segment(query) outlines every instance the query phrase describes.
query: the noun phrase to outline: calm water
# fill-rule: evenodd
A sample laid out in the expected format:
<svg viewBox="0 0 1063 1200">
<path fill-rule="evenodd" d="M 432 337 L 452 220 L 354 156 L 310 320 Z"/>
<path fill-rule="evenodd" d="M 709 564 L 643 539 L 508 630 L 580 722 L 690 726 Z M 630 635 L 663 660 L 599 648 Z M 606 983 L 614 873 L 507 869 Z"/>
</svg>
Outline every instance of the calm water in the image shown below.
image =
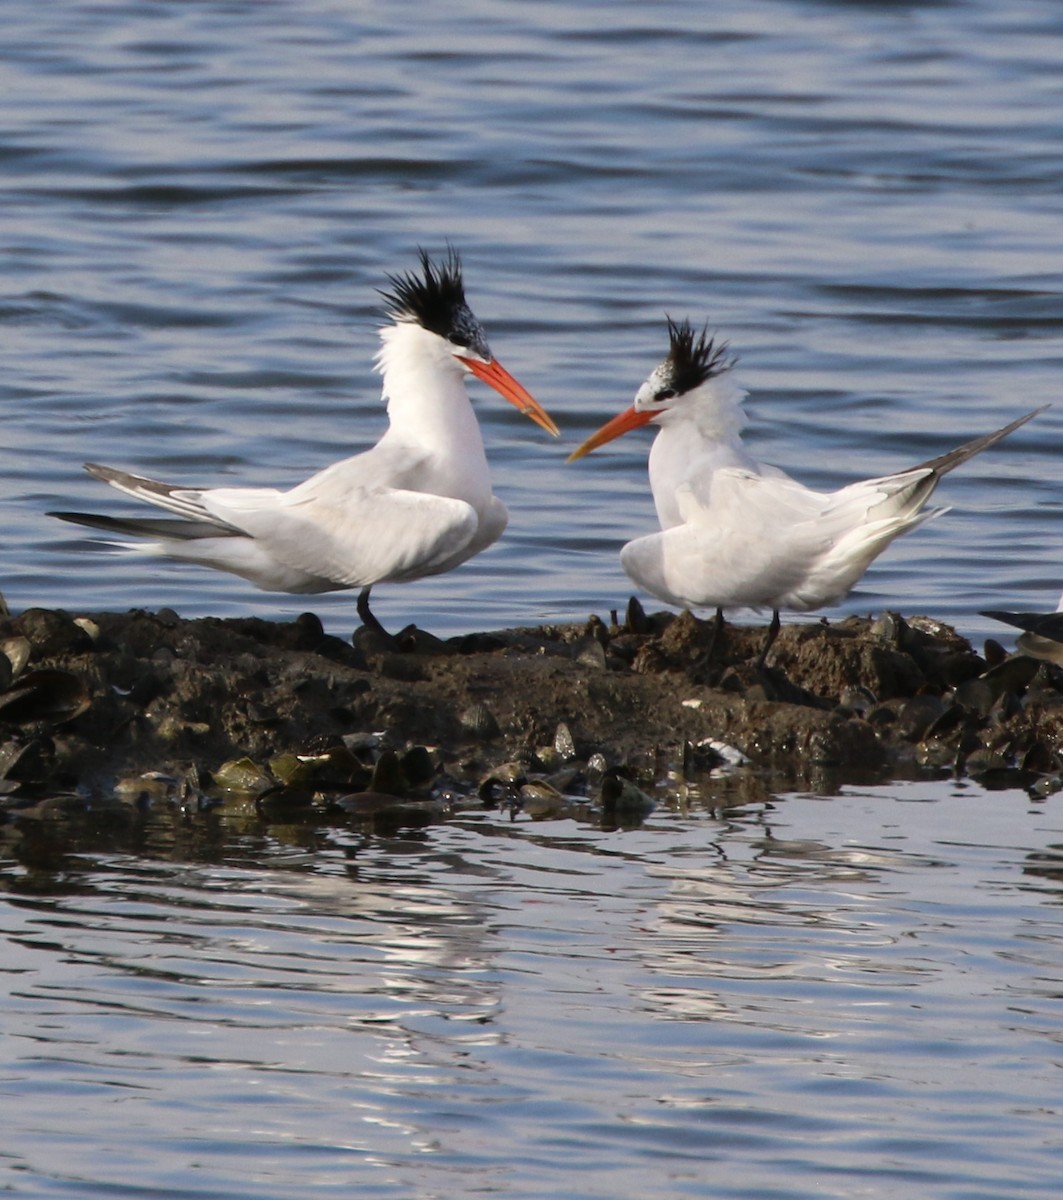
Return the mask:
<svg viewBox="0 0 1063 1200">
<path fill-rule="evenodd" d="M 336 2 L 38 4 L 14 0 L 5 6 L 0 164 L 5 542 L 2 588 L 11 603 L 122 608 L 168 604 L 187 614 L 296 614 L 308 605 L 200 570 L 93 554 L 77 532 L 41 516 L 48 507 L 121 509 L 122 501 L 79 469 L 94 459 L 186 482 L 290 483 L 377 438 L 384 421 L 373 373 L 377 295 L 387 272 L 410 267 L 418 244 L 463 250 L 470 295 L 500 357 L 556 415 L 566 434 L 560 446 L 475 384 L 500 491 L 512 510 L 511 531 L 491 552 L 446 579 L 379 590 L 381 617 L 451 632 L 545 618 L 579 618 L 623 604 L 630 590 L 615 557 L 620 542 L 655 525 L 645 478 L 646 433 L 571 467 L 563 454 L 624 403 L 665 350 L 664 312 L 712 320 L 740 357 L 758 453 L 821 486 L 912 464 L 1060 395 L 1063 365 L 1059 116 L 1063 87 L 1063 13 L 1055 3 L 859 4 L 833 3 L 464 3 L 441 12 Z M 940 494 L 956 511 L 888 552 L 846 608 L 930 611 L 979 636 L 996 628 L 975 613 L 989 604 L 1054 606 L 1059 592 L 1061 404 L 1033 427 L 952 478 Z M 312 601 L 332 629 L 354 626 L 350 596 Z"/>
<path fill-rule="evenodd" d="M 653 527 L 642 436 L 565 467 L 563 454 L 628 399 L 665 348 L 663 313 L 711 320 L 740 357 L 757 453 L 821 487 L 912 464 L 1050 400 L 1057 407 L 942 485 L 953 512 L 890 549 L 841 611 L 933 612 L 975 638 L 1004 632 L 976 614 L 984 606 L 1054 607 L 1060 591 L 1063 157 L 1063 11 L 1055 1 L 979 2 L 461 3 L 449 6 L 222 0 L 42 4 L 7 0 L 0 72 L 0 439 L 6 536 L 0 587 L 10 604 L 292 616 L 308 606 L 205 571 L 112 556 L 41 514 L 51 507 L 121 511 L 122 501 L 79 469 L 93 459 L 182 481 L 285 485 L 376 439 L 384 423 L 373 373 L 378 286 L 449 239 L 464 253 L 469 294 L 499 357 L 549 407 L 566 432 L 560 447 L 476 384 L 482 422 L 512 526 L 501 544 L 447 578 L 380 590 L 375 607 L 389 625 L 413 620 L 441 634 L 622 607 L 630 590 L 615 557 L 620 542 Z M 763 803 L 728 815 L 668 813 L 630 834 L 466 819 L 392 845 L 344 834 L 227 829 L 224 819 L 100 835 L 8 868 L 4 1007 L 7 1187 L 32 1195 L 294 1196 L 315 1192 L 391 1196 L 1000 1196 L 1055 1195 L 1059 1173 L 1059 803 L 943 786 Z M 334 633 L 354 626 L 351 596 L 311 600 Z"/>
<path fill-rule="evenodd" d="M 232 816 L 177 823 L 162 813 L 100 847 L 44 836 L 0 866 L 6 890 L 2 1083 L 5 1102 L 5 1185 L 22 1195 L 167 1197 L 439 1196 L 573 1197 L 1009 1197 L 1058 1196 L 1063 1112 L 1063 801 L 956 785 L 910 784 L 823 797 L 794 795 L 720 811 L 694 797 L 682 812 L 662 807 L 641 829 L 609 833 L 578 821 L 511 822 L 495 813 L 456 819 L 413 838 L 363 840 L 355 831 L 262 827 Z"/>
</svg>

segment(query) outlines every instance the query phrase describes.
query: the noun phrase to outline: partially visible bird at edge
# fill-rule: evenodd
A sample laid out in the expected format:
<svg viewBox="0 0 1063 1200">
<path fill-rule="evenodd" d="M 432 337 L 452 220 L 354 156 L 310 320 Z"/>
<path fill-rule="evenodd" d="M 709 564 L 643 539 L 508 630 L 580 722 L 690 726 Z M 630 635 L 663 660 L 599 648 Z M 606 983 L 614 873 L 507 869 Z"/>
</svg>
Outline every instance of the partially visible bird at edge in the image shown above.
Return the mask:
<svg viewBox="0 0 1063 1200">
<path fill-rule="evenodd" d="M 1016 627 L 1024 631 L 1016 640 L 1016 650 L 1030 657 L 1063 665 L 1063 596 L 1061 596 L 1056 611 L 1048 612 L 985 610 L 980 614 Z"/>
</svg>

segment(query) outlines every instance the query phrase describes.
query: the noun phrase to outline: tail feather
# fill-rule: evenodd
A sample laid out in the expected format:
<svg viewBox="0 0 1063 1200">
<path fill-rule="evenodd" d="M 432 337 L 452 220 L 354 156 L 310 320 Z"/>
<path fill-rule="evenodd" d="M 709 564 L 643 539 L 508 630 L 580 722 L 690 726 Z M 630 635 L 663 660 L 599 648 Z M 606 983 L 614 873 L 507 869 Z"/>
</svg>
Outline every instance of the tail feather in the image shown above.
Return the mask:
<svg viewBox="0 0 1063 1200">
<path fill-rule="evenodd" d="M 1063 612 L 1040 613 L 1014 612 L 986 610 L 979 614 L 1052 640 L 1063 642 Z"/>
<path fill-rule="evenodd" d="M 52 511 L 46 515 L 72 523 L 108 532 L 134 536 L 184 541 L 211 537 L 240 536 L 236 531 L 229 531 L 210 522 L 185 519 L 151 518 L 121 518 L 92 514 L 62 511 Z"/>
<path fill-rule="evenodd" d="M 190 520 L 210 523 L 215 529 L 235 533 L 243 532 L 209 513 L 202 503 L 199 491 L 195 489 L 181 488 L 158 481 L 94 463 L 86 463 L 85 468 L 90 474 L 120 491 L 137 499 L 155 504 Z"/>
<path fill-rule="evenodd" d="M 886 495 L 884 499 L 867 511 L 869 516 L 890 514 L 908 518 L 914 517 L 928 501 L 945 475 L 1004 438 L 1050 406 L 1045 405 L 1020 417 L 994 432 L 977 438 L 933 459 L 898 473 L 873 482 L 882 485 Z"/>
<path fill-rule="evenodd" d="M 1050 405 L 1046 404 L 1016 419 L 995 432 L 979 437 L 944 454 L 919 465 L 914 470 L 929 469 L 939 477 L 949 472 L 1009 435 L 1034 417 L 1045 411 Z"/>
<path fill-rule="evenodd" d="M 856 584 L 874 561 L 896 538 L 948 512 L 950 508 L 940 507 L 918 511 L 910 511 L 859 524 L 831 545 L 809 572 L 802 590 L 806 609 L 839 602 Z"/>
</svg>

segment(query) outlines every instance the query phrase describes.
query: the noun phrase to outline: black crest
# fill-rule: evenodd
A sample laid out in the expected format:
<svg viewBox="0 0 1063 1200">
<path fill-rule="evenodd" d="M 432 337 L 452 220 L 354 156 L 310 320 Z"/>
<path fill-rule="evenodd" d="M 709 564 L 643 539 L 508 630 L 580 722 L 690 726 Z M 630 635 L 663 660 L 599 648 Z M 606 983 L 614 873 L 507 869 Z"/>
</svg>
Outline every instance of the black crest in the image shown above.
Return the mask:
<svg viewBox="0 0 1063 1200">
<path fill-rule="evenodd" d="M 667 317 L 671 349 L 666 362 L 671 387 L 677 395 L 685 394 L 732 367 L 735 359 L 728 357 L 728 347 L 726 343 L 717 344 L 708 334 L 707 326 L 697 333 L 686 318 L 678 323 Z"/>
<path fill-rule="evenodd" d="M 381 291 L 389 315 L 396 321 L 411 321 L 459 346 L 469 348 L 488 358 L 482 329 L 467 304 L 465 298 L 460 255 L 449 246 L 445 258 L 434 263 L 425 250 L 419 250 L 421 273 L 408 272 L 388 276 L 390 291 Z"/>
</svg>

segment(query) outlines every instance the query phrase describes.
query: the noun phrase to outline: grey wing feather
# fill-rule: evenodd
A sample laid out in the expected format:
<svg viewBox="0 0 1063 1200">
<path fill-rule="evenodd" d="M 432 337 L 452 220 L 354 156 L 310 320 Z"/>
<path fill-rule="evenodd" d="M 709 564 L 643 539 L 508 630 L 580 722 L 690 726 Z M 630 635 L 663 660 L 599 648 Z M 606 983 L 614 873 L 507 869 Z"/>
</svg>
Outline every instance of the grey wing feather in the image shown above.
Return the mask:
<svg viewBox="0 0 1063 1200">
<path fill-rule="evenodd" d="M 148 478 L 93 463 L 87 463 L 84 468 L 95 477 L 128 495 L 164 508 L 190 520 L 209 523 L 216 531 L 220 529 L 230 533 L 239 533 L 243 531 L 209 512 L 200 499 L 200 492 L 195 489 L 179 488 Z"/>
</svg>

